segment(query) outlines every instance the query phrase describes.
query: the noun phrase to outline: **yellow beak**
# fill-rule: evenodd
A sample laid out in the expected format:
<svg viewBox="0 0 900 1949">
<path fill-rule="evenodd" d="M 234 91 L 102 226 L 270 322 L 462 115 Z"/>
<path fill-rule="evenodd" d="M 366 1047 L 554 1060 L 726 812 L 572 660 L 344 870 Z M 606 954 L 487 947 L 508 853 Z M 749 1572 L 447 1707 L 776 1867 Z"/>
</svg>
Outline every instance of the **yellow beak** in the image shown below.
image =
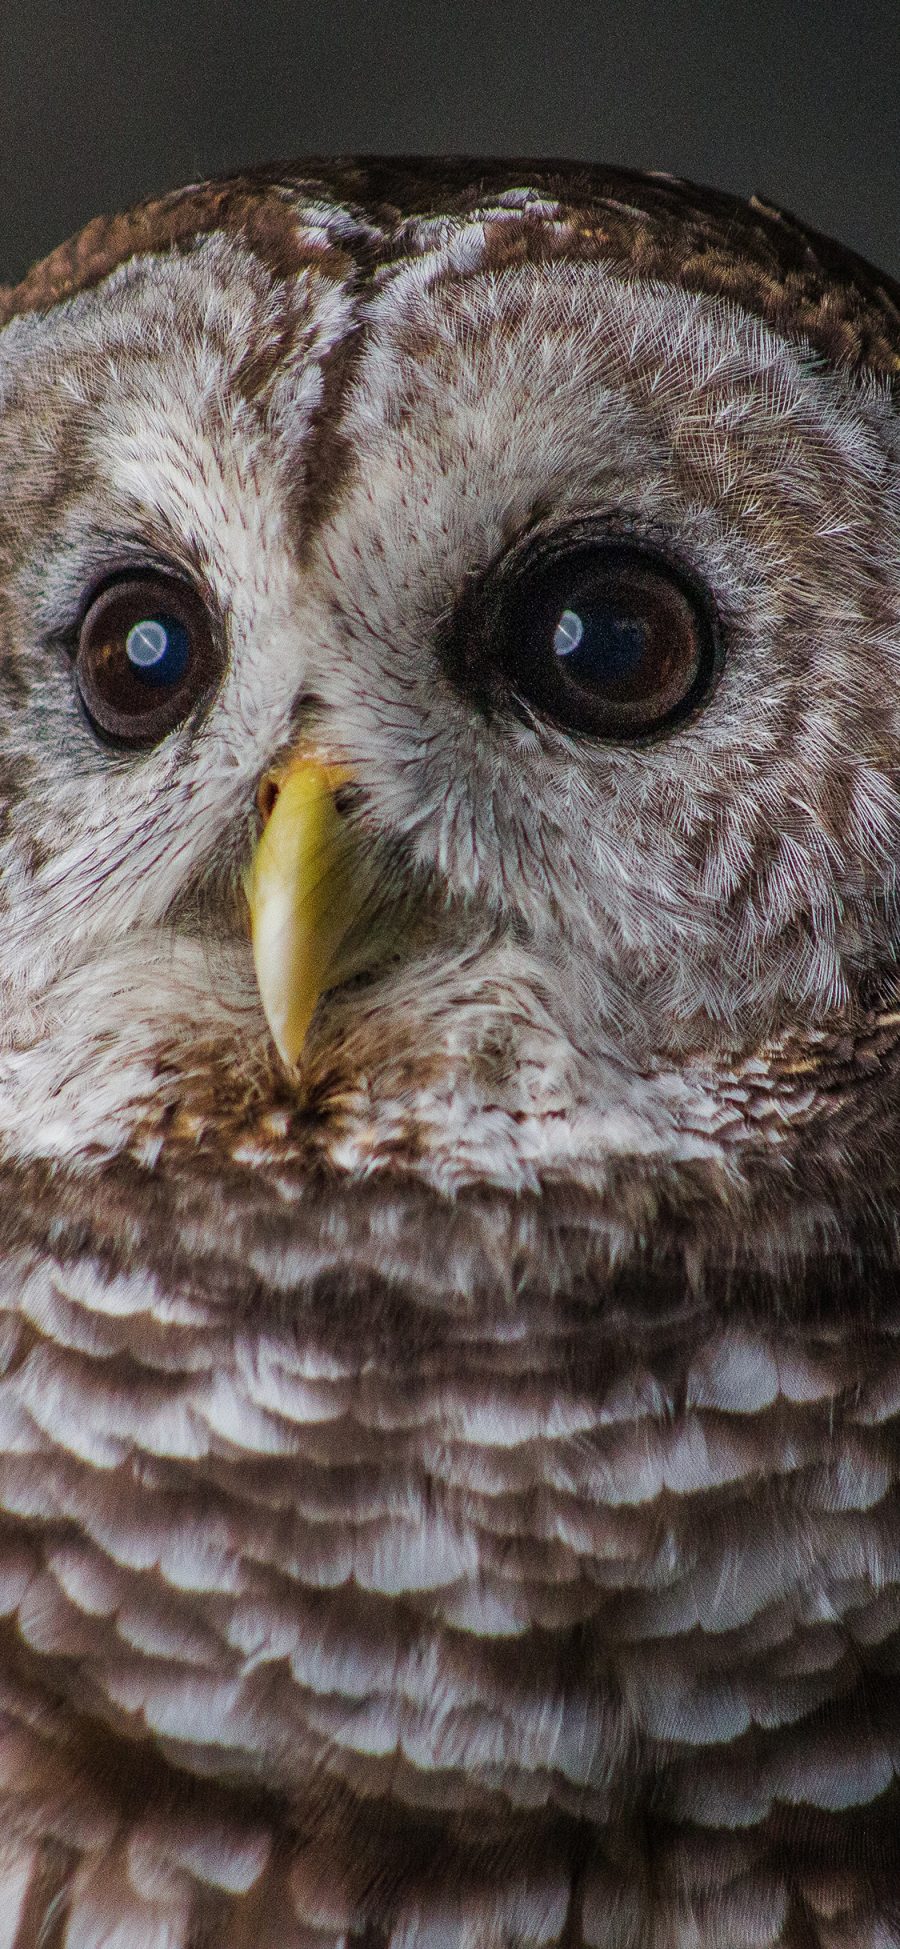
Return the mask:
<svg viewBox="0 0 900 1949">
<path fill-rule="evenodd" d="M 264 826 L 246 880 L 254 961 L 261 1000 L 278 1052 L 287 1065 L 298 1061 L 319 996 L 336 980 L 334 959 L 362 903 L 353 888 L 346 837 L 333 795 L 352 776 L 345 767 L 300 752 L 265 780 Z"/>
</svg>

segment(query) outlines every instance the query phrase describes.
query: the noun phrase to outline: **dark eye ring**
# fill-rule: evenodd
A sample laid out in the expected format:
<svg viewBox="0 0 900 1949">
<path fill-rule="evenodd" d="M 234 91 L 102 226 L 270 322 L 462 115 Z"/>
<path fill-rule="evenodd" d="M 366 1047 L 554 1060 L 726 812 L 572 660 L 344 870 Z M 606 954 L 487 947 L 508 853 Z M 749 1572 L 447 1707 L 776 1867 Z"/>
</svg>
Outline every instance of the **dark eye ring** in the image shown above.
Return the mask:
<svg viewBox="0 0 900 1949">
<path fill-rule="evenodd" d="M 504 703 L 529 717 L 540 716 L 566 730 L 608 741 L 638 743 L 660 737 L 684 721 L 711 695 L 722 661 L 721 631 L 710 593 L 700 580 L 654 544 L 582 528 L 542 539 L 502 561 L 463 602 L 449 634 L 450 672 L 495 706 Z"/>
<path fill-rule="evenodd" d="M 148 570 L 118 578 L 104 585 L 91 599 L 80 623 L 75 660 L 75 679 L 83 707 L 94 729 L 104 740 L 125 747 L 145 747 L 155 743 L 182 722 L 200 696 L 210 688 L 222 666 L 210 615 L 196 590 L 181 576 L 162 570 Z"/>
</svg>

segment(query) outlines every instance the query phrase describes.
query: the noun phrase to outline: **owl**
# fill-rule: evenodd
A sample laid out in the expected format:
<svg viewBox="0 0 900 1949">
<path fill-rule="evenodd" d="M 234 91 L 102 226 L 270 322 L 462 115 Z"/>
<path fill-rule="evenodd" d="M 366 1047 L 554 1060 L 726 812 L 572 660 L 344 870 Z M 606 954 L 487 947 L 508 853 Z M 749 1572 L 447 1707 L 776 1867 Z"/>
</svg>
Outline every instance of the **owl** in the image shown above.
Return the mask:
<svg viewBox="0 0 900 1949">
<path fill-rule="evenodd" d="M 785 213 L 664 177 L 570 163 L 360 160 L 280 164 L 189 187 L 88 227 L 0 297 L 0 1949 L 849 1949 L 900 1944 L 900 286 Z"/>
</svg>

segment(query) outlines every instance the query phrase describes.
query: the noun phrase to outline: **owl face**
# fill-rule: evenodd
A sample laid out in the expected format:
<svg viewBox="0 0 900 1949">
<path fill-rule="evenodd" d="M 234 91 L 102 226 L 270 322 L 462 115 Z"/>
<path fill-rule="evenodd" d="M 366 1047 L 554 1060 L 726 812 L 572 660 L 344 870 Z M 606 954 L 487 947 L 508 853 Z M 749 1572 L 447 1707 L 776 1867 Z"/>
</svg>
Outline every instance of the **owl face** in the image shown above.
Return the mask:
<svg viewBox="0 0 900 1949">
<path fill-rule="evenodd" d="M 88 1772 L 97 1734 L 152 1750 L 172 1796 L 264 1791 L 310 1814 L 310 1777 L 350 1812 L 327 1832 L 338 1931 L 360 1908 L 371 1803 L 409 1880 L 411 1823 L 454 1817 L 454 1867 L 517 1820 L 565 1917 L 575 1828 L 616 1836 L 622 1808 L 660 1790 L 672 1822 L 759 1827 L 762 1893 L 773 1806 L 842 1806 L 843 1760 L 809 1734 L 807 1717 L 847 1688 L 833 1626 L 848 1576 L 823 1572 L 816 1617 L 804 1581 L 841 1496 L 863 1585 L 893 1579 L 890 1543 L 866 1527 L 886 1464 L 879 1436 L 832 1433 L 850 1391 L 869 1429 L 861 1349 L 822 1317 L 831 1288 L 871 1312 L 888 1253 L 900 826 L 900 331 L 890 288 L 788 219 L 651 179 L 493 168 L 439 185 L 346 167 L 321 178 L 285 171 L 182 195 L 90 232 L 13 294 L 0 341 L 0 580 L 3 936 L 0 1113 L 12 1430 L 0 1466 L 10 1550 L 28 1555 L 22 1687 L 51 1685 Z M 254 1803 L 243 1899 L 262 1888 L 279 1818 Z M 121 1843 L 72 1841 L 89 1883 Z M 733 1746 L 753 1723 L 769 1727 L 749 1776 Z M 775 1541 L 760 1552 L 755 1483 Z"/>
<path fill-rule="evenodd" d="M 899 604 L 895 417 L 887 380 L 834 368 L 724 298 L 624 273 L 578 235 L 561 207 L 505 195 L 453 225 L 409 224 L 405 250 L 359 290 L 328 229 L 292 212 L 301 262 L 278 280 L 238 234 L 199 235 L 184 252 L 142 251 L 51 310 L 14 319 L 3 336 L 3 585 L 9 810 L 5 844 L 7 1035 L 19 1048 L 3 1119 L 19 1153 L 80 1160 L 154 1142 L 159 1117 L 201 1092 L 310 1099 L 324 1155 L 352 1173 L 415 1152 L 431 1182 L 536 1186 L 547 1174 L 597 1188 L 611 1157 L 717 1155 L 718 1074 L 775 1041 L 845 1020 L 865 983 L 893 966 L 898 813 L 892 711 Z M 338 757 L 353 783 L 344 822 L 367 892 L 345 971 L 320 1000 L 299 1074 L 276 1071 L 250 958 L 242 878 L 260 827 L 255 797 L 265 772 L 304 738 Z M 189 596 L 187 676 L 167 709 L 106 730 L 78 636 L 90 609 L 124 584 L 152 618 L 168 587 Z"/>
</svg>

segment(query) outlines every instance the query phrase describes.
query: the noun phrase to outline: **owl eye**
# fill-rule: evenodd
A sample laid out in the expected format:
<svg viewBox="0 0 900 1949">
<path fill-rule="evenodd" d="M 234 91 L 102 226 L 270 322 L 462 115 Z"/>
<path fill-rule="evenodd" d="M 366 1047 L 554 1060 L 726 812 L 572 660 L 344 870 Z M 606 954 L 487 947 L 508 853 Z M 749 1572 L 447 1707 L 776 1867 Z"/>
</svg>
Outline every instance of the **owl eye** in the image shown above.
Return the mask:
<svg viewBox="0 0 900 1949">
<path fill-rule="evenodd" d="M 110 583 L 91 601 L 80 626 L 75 663 L 76 684 L 85 710 L 94 728 L 104 739 L 127 747 L 153 744 L 181 722 L 217 673 L 219 663 L 210 619 L 195 589 L 174 575 L 149 572 Z"/>
<path fill-rule="evenodd" d="M 510 582 L 494 620 L 493 646 L 513 697 L 566 729 L 610 740 L 639 740 L 659 735 L 685 718 L 709 693 L 718 670 L 719 650 L 716 620 L 707 592 L 662 554 L 639 543 L 594 539 L 542 554 Z"/>
</svg>

